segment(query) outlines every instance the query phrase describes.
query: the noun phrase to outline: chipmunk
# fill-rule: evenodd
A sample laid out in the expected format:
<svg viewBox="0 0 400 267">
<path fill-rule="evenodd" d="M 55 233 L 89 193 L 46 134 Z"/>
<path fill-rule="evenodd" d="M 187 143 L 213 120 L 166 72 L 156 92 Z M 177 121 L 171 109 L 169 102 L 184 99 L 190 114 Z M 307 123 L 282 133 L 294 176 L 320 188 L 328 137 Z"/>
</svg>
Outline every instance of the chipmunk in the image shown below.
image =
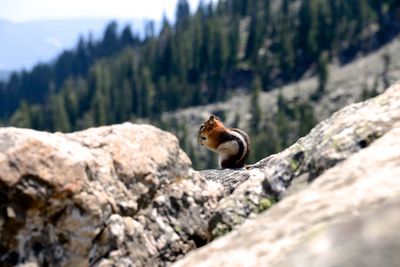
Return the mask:
<svg viewBox="0 0 400 267">
<path fill-rule="evenodd" d="M 201 124 L 197 139 L 200 144 L 205 146 L 209 149 L 218 153 L 219 155 L 219 164 L 221 168 L 242 168 L 245 164 L 250 152 L 250 140 L 248 135 L 242 130 L 235 128 L 226 128 L 218 118 L 212 115 L 204 124 Z"/>
</svg>

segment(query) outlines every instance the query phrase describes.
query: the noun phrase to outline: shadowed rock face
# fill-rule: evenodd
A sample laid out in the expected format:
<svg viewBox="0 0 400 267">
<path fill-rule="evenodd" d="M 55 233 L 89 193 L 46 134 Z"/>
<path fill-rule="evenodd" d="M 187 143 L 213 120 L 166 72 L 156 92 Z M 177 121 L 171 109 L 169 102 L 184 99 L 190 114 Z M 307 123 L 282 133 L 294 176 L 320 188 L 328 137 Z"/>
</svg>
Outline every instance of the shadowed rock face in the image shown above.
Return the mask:
<svg viewBox="0 0 400 267">
<path fill-rule="evenodd" d="M 400 248 L 397 225 L 400 221 L 400 125 L 400 83 L 389 89 L 383 94 L 367 102 L 352 105 L 337 112 L 332 117 L 316 126 L 311 133 L 286 150 L 250 166 L 249 170 L 213 171 L 201 172 L 206 178 L 215 181 L 222 180 L 226 177 L 235 177 L 234 182 L 224 181 L 225 193 L 229 195 L 220 201 L 212 221 L 211 231 L 215 234 L 233 229 L 247 218 L 252 218 L 230 233 L 191 253 L 172 266 L 333 266 L 398 266 L 398 252 Z M 265 199 L 280 200 L 277 204 L 259 216 L 255 216 L 259 211 L 270 206 Z M 237 186 L 239 179 L 245 181 Z"/>
<path fill-rule="evenodd" d="M 164 265 L 175 260 L 188 251 L 204 244 L 209 240 L 207 220 L 221 193 L 218 186 L 208 183 L 190 169 L 190 161 L 180 148 L 175 137 L 152 126 L 127 124 L 97 128 L 71 134 L 52 134 L 23 129 L 7 128 L 0 129 L 0 258 L 1 266 L 10 266 L 20 263 L 30 263 L 40 266 L 86 266 L 90 265 L 107 266 L 133 265 L 138 266 Z"/>
</svg>

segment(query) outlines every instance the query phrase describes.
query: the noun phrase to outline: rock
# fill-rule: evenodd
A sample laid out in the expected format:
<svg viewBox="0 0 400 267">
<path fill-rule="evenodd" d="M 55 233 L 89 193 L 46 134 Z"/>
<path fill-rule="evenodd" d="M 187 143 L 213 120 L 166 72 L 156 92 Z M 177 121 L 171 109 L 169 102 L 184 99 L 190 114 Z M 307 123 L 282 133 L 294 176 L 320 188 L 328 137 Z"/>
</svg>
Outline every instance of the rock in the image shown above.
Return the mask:
<svg viewBox="0 0 400 267">
<path fill-rule="evenodd" d="M 393 122 L 387 112 L 388 117 L 382 118 L 389 129 L 380 126 L 383 136 L 369 146 L 349 156 L 343 161 L 323 173 L 306 188 L 290 195 L 256 218 L 246 222 L 236 230 L 189 254 L 182 260 L 175 263 L 173 267 L 188 266 L 346 266 L 398 266 L 400 241 L 397 227 L 400 221 L 399 209 L 400 197 L 400 121 Z M 396 96 L 400 91 L 396 85 L 384 95 L 362 105 L 358 105 L 359 109 L 352 109 L 354 116 L 364 114 L 362 110 L 368 106 L 382 105 L 383 109 L 397 108 L 392 111 L 400 116 L 400 101 Z M 368 118 L 378 126 L 381 123 L 372 111 Z M 335 115 L 333 119 L 341 118 L 341 114 L 344 110 Z M 378 109 L 370 109 L 381 114 Z M 334 123 L 328 128 L 334 127 Z"/>
<path fill-rule="evenodd" d="M 372 267 L 376 266 L 395 267 L 399 266 L 400 258 L 399 252 L 400 248 L 400 234 L 397 230 L 400 220 L 400 206 L 399 197 L 396 197 L 396 201 L 389 201 L 383 205 L 376 208 L 366 214 L 349 218 L 342 222 L 319 228 L 291 251 L 288 254 L 283 261 L 277 264 L 278 267 L 300 266 L 317 267 L 330 267 L 339 266 L 346 267 L 361 266 Z"/>
<path fill-rule="evenodd" d="M 271 206 L 271 204 L 307 187 L 312 181 L 326 171 L 359 151 L 364 149 L 392 129 L 400 120 L 400 82 L 390 88 L 383 94 L 369 101 L 351 105 L 337 112 L 333 116 L 317 125 L 309 134 L 281 153 L 271 156 L 245 169 L 237 170 L 216 170 L 200 172 L 206 179 L 221 183 L 229 196 L 221 200 L 210 223 L 210 230 L 213 236 L 217 237 L 226 233 L 242 223 L 248 218 L 254 217 Z"/>
<path fill-rule="evenodd" d="M 203 245 L 210 239 L 207 221 L 223 192 L 218 185 L 206 181 L 190 168 L 191 162 L 179 147 L 177 138 L 152 126 L 126 124 L 96 128 L 70 134 L 53 134 L 24 129 L 0 128 L 0 258 L 1 266 L 12 266 L 18 264 L 29 266 L 162 266 L 174 261 L 190 250 Z"/>
<path fill-rule="evenodd" d="M 188 158 L 179 147 L 177 138 L 152 126 L 126 124 L 95 128 L 69 134 L 53 134 L 24 129 L 0 128 L 0 266 L 169 266 L 253 266 L 292 266 L 300 262 L 304 266 L 321 266 L 325 259 L 331 259 L 332 266 L 357 266 L 361 257 L 366 257 L 372 251 L 387 251 L 386 259 L 380 254 L 369 261 L 387 267 L 397 262 L 398 235 L 394 226 L 398 221 L 397 205 L 400 201 L 400 84 L 396 84 L 374 99 L 346 107 L 316 126 L 309 134 L 287 149 L 243 169 L 194 171 Z M 329 250 L 314 251 L 318 243 L 326 246 Z M 339 245 L 347 238 L 352 238 L 347 247 Z"/>
</svg>

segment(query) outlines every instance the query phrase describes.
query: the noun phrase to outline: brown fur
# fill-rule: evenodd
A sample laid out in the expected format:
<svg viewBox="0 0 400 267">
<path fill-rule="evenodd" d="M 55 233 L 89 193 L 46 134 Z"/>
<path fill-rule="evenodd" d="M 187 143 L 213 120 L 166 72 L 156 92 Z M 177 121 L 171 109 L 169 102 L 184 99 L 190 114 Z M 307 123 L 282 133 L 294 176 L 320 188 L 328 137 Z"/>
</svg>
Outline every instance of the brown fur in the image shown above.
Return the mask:
<svg viewBox="0 0 400 267">
<path fill-rule="evenodd" d="M 236 129 L 226 128 L 220 120 L 216 116 L 211 116 L 205 123 L 201 125 L 198 135 L 198 142 L 201 144 L 218 153 L 221 153 L 217 149 L 220 145 L 227 141 L 227 133 L 229 130 L 233 131 Z M 247 150 L 245 155 L 241 161 L 236 162 L 235 156 L 238 156 L 233 154 L 227 159 L 221 162 L 221 168 L 238 168 L 243 167 L 249 155 L 250 149 L 250 142 L 248 138 L 244 137 L 247 142 Z"/>
<path fill-rule="evenodd" d="M 223 134 L 223 132 L 227 130 L 223 124 L 219 119 L 214 116 L 212 116 L 203 124 L 205 128 L 201 129 L 200 129 L 198 137 L 200 141 L 202 141 L 201 137 L 205 137 L 206 138 L 206 142 L 202 143 L 203 142 L 199 142 L 203 145 L 205 145 L 211 149 L 216 150 L 217 148 L 224 140 L 222 140 Z"/>
</svg>

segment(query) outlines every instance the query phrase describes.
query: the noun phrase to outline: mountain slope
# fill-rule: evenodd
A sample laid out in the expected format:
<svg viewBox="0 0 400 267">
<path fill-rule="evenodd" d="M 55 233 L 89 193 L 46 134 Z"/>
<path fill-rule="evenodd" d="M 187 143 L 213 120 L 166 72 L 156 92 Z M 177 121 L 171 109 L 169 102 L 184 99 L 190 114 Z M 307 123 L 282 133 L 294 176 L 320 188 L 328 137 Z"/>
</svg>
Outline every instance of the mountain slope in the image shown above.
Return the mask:
<svg viewBox="0 0 400 267">
<path fill-rule="evenodd" d="M 323 89 L 327 62 L 334 60 L 348 62 L 360 54 L 368 53 L 384 44 L 399 32 L 397 12 L 400 8 L 399 3 L 393 0 L 375 1 L 361 0 L 353 4 L 343 0 L 333 2 L 304 0 L 298 1 L 277 1 L 272 4 L 268 1 L 256 0 L 236 0 L 220 1 L 214 5 L 200 5 L 195 14 L 191 14 L 187 0 L 178 1 L 176 22 L 171 25 L 167 19 L 163 20 L 160 33 L 156 33 L 152 24 L 147 25 L 144 38 L 133 42 L 132 33 L 117 34 L 115 25 L 109 25 L 102 40 L 95 42 L 80 42 L 74 50 L 64 52 L 54 63 L 36 66 L 30 73 L 21 73 L 11 79 L 4 87 L 2 99 L 8 98 L 6 103 L 0 103 L 0 115 L 5 123 L 39 129 L 69 131 L 97 125 L 117 123 L 139 117 L 157 119 L 163 112 L 200 104 L 217 102 L 230 96 L 235 88 L 255 83 L 260 90 L 269 90 L 279 85 L 286 84 L 306 75 L 318 75 L 321 81 L 320 89 Z M 309 106 L 298 107 L 301 117 L 310 110 Z M 44 118 L 43 114 L 51 114 L 55 119 Z M 304 127 L 303 133 L 310 127 Z M 10 119 L 17 109 L 17 114 Z"/>
</svg>

